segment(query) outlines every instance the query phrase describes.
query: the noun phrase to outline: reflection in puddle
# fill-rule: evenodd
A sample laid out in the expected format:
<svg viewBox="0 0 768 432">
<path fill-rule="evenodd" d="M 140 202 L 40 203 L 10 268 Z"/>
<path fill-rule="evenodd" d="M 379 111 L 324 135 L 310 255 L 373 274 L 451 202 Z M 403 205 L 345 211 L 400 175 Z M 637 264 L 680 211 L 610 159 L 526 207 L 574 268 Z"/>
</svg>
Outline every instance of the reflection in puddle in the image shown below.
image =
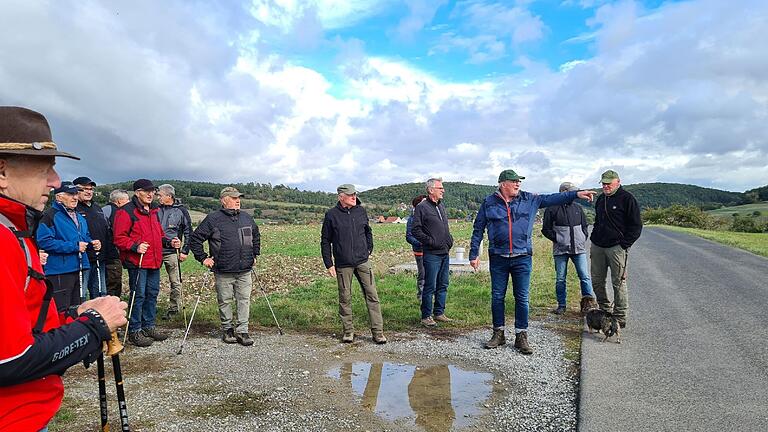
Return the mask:
<svg viewBox="0 0 768 432">
<path fill-rule="evenodd" d="M 420 367 L 405 364 L 356 362 L 346 363 L 329 371 L 328 375 L 348 383 L 356 394 L 362 397 L 361 403 L 364 408 L 390 421 L 406 419 L 428 431 L 445 431 L 452 427 L 461 428 L 469 425 L 473 418 L 481 414 L 481 404 L 491 396 L 493 375 L 489 373 L 467 371 L 453 365 L 443 365 Z"/>
</svg>

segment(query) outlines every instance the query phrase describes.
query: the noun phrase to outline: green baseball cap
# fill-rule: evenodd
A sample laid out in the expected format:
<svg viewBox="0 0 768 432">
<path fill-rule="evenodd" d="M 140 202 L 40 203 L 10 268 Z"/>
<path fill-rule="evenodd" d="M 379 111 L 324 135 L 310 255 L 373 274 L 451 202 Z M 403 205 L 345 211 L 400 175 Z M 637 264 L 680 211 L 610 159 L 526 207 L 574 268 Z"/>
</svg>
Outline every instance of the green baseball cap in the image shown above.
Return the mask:
<svg viewBox="0 0 768 432">
<path fill-rule="evenodd" d="M 610 183 L 615 179 L 619 179 L 619 175 L 616 171 L 612 170 L 608 170 L 601 174 L 601 183 Z"/>
<path fill-rule="evenodd" d="M 500 183 L 504 181 L 508 181 L 519 180 L 525 179 L 525 177 L 521 176 L 518 175 L 514 170 L 508 169 L 502 171 L 499 176 L 498 181 Z"/>
<path fill-rule="evenodd" d="M 358 192 L 353 184 L 343 184 L 337 187 L 337 193 L 343 193 L 349 195 L 355 194 Z"/>
<path fill-rule="evenodd" d="M 238 198 L 244 195 L 245 194 L 240 193 L 236 188 L 232 187 L 226 187 L 221 190 L 220 194 L 220 198 L 229 197 Z"/>
</svg>

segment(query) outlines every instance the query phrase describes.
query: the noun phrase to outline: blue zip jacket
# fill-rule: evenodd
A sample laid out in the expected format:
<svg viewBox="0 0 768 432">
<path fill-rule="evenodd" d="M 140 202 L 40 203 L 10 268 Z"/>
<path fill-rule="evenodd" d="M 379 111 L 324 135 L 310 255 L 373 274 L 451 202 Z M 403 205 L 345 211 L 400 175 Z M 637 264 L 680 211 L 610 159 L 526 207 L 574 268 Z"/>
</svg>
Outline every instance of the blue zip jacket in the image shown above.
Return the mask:
<svg viewBox="0 0 768 432">
<path fill-rule="evenodd" d="M 410 213 L 412 214 L 408 217 L 406 225 L 406 240 L 412 247 L 413 252 L 422 252 L 423 249 L 421 243 L 412 235 L 413 217 L 413 212 Z"/>
<path fill-rule="evenodd" d="M 45 275 L 55 275 L 80 271 L 79 242 L 81 241 L 90 243 L 92 240 L 89 234 L 87 223 L 80 213 L 75 213 L 79 223 L 79 229 L 67 213 L 63 205 L 58 202 L 54 202 L 49 210 L 45 212 L 36 232 L 36 238 L 39 249 L 45 250 L 49 255 L 44 269 Z M 90 265 L 87 256 L 84 252 L 82 258 L 82 269 L 89 269 Z"/>
<path fill-rule="evenodd" d="M 508 203 L 502 197 L 499 192 L 489 195 L 482 204 L 474 221 L 469 258 L 473 260 L 479 256 L 479 249 L 486 227 L 488 232 L 488 245 L 489 255 L 518 254 L 532 254 L 532 233 L 538 208 L 560 205 L 570 203 L 576 199 L 577 191 L 541 195 L 528 192 L 520 191 L 518 196 Z"/>
</svg>

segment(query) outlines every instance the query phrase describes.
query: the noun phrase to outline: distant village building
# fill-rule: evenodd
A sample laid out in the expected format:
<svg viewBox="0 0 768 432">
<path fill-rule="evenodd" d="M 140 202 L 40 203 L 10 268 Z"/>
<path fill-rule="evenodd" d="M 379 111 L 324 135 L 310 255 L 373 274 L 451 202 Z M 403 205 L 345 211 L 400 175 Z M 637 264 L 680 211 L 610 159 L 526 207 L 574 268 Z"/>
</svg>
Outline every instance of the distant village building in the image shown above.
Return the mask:
<svg viewBox="0 0 768 432">
<path fill-rule="evenodd" d="M 407 220 L 400 218 L 396 216 L 392 216 L 386 217 L 382 215 L 381 215 L 376 218 L 376 222 L 379 223 L 405 223 L 408 221 Z"/>
</svg>

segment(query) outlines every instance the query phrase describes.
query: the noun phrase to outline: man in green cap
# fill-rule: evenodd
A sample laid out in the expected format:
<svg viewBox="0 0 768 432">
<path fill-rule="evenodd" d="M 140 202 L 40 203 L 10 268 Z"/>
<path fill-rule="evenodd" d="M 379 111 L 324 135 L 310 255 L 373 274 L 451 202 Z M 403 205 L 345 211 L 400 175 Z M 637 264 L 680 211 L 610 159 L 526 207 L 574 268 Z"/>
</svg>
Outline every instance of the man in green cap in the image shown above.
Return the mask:
<svg viewBox="0 0 768 432">
<path fill-rule="evenodd" d="M 594 289 L 600 308 L 614 314 L 622 328 L 626 326 L 628 307 L 628 300 L 626 276 L 629 249 L 641 235 L 642 223 L 639 206 L 634 196 L 622 187 L 618 173 L 613 170 L 606 170 L 601 177 L 603 194 L 598 197 L 595 204 L 595 221 L 591 237 L 591 273 Z M 609 301 L 606 290 L 606 279 L 609 267 L 611 272 L 611 281 L 613 289 L 613 304 Z"/>
<path fill-rule="evenodd" d="M 338 204 L 326 212 L 321 231 L 321 251 L 324 264 L 330 276 L 337 278 L 339 293 L 339 314 L 343 327 L 342 343 L 350 343 L 354 341 L 354 331 L 351 301 L 351 288 L 353 275 L 358 279 L 365 297 L 373 339 L 376 344 L 385 344 L 387 340 L 383 333 L 383 321 L 372 267 L 368 261 L 373 249 L 373 238 L 366 211 L 361 205 L 355 186 L 351 184 L 343 184 L 338 187 Z"/>
<path fill-rule="evenodd" d="M 480 245 L 486 228 L 488 232 L 489 265 L 491 276 L 491 283 L 493 330 L 492 338 L 485 344 L 485 348 L 496 348 L 506 343 L 505 334 L 505 297 L 510 276 L 512 280 L 515 303 L 515 346 L 522 354 L 532 354 L 527 335 L 529 308 L 528 304 L 530 277 L 532 266 L 532 232 L 538 209 L 544 207 L 555 206 L 569 203 L 578 198 L 590 201 L 596 193 L 588 190 L 575 190 L 552 194 L 540 195 L 520 190 L 521 181 L 526 178 L 517 174 L 514 170 L 509 169 L 501 172 L 498 179 L 499 189 L 487 197 L 481 206 L 474 222 L 469 258 L 471 266 L 477 270 L 479 266 Z"/>
</svg>

